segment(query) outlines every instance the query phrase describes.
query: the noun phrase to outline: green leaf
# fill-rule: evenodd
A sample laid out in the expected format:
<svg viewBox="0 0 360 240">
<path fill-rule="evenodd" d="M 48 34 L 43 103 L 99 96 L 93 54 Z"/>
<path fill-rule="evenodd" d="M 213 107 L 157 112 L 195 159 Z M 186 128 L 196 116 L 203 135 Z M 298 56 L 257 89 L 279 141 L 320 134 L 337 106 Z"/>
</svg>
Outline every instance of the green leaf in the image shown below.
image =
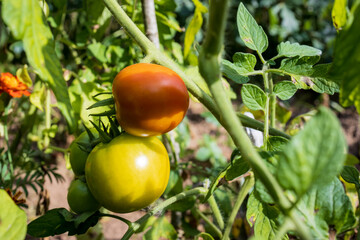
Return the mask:
<svg viewBox="0 0 360 240">
<path fill-rule="evenodd" d="M 332 11 L 332 16 L 333 24 L 337 31 L 338 30 L 342 30 L 342 28 L 346 25 L 347 17 L 347 0 L 335 0 L 334 3 Z"/>
<path fill-rule="evenodd" d="M 102 1 L 92 0 L 88 0 L 84 1 L 85 6 L 86 16 L 89 23 L 93 25 L 98 24 L 98 20 L 101 16 L 103 13 L 105 6 L 103 2 Z"/>
<path fill-rule="evenodd" d="M 313 72 L 308 80 L 310 81 L 310 88 L 319 93 L 323 93 L 334 94 L 335 92 L 339 92 L 339 85 L 333 80 L 331 75 L 328 73 L 331 66 L 331 64 L 318 64 L 313 67 Z"/>
<path fill-rule="evenodd" d="M 244 84 L 241 90 L 241 95 L 243 103 L 250 109 L 253 110 L 263 110 L 265 109 L 266 99 L 267 98 L 263 90 L 259 87 L 255 85 L 251 84 Z"/>
<path fill-rule="evenodd" d="M 195 11 L 193 16 L 187 28 L 185 33 L 184 46 L 184 57 L 185 59 L 188 55 L 190 51 L 191 46 L 193 43 L 195 39 L 195 37 L 197 33 L 200 29 L 202 25 L 203 21 L 203 19 L 202 14 L 207 12 L 207 8 L 204 6 L 202 4 L 199 0 L 193 0 L 193 1 L 195 5 Z"/>
<path fill-rule="evenodd" d="M 334 54 L 334 61 L 330 73 L 341 85 L 340 90 L 340 102 L 343 106 L 347 107 L 353 105 L 356 107 L 358 112 L 360 112 L 360 68 L 357 66 L 360 66 L 360 46 L 358 43 L 360 42 L 360 5 L 353 11 L 353 21 L 349 22 L 345 29 L 340 32 L 336 40 Z"/>
<path fill-rule="evenodd" d="M 279 183 L 286 189 L 294 190 L 297 195 L 300 196 L 307 191 L 314 185 L 328 184 L 333 178 L 333 177 L 340 173 L 346 156 L 345 152 L 346 146 L 346 142 L 339 122 L 335 115 L 329 110 L 321 107 L 318 112 L 305 126 L 303 130 L 293 137 L 280 156 L 276 173 Z"/>
<path fill-rule="evenodd" d="M 292 82 L 288 81 L 283 81 L 276 84 L 275 85 L 273 91 L 276 95 L 278 97 L 282 100 L 286 100 L 291 98 L 296 92 L 297 91 L 297 87 Z"/>
<path fill-rule="evenodd" d="M 321 50 L 305 45 L 301 45 L 297 43 L 290 43 L 288 40 L 287 42 L 283 42 L 278 45 L 277 48 L 278 53 L 278 57 L 293 57 L 300 56 L 298 57 L 311 56 L 318 56 L 322 54 Z"/>
<path fill-rule="evenodd" d="M 283 59 L 281 62 L 281 65 L 279 69 L 289 74 L 304 76 L 308 76 L 312 74 L 313 72 L 312 66 L 319 61 L 320 57 L 318 56 L 306 56 L 304 57 L 295 57 Z"/>
<path fill-rule="evenodd" d="M 87 48 L 89 52 L 89 56 L 90 55 L 94 57 L 98 60 L 103 63 L 106 63 L 108 60 L 106 56 L 105 55 L 106 50 L 106 46 L 101 43 L 97 42 L 95 43 L 89 44 Z"/>
<path fill-rule="evenodd" d="M 112 97 L 110 98 L 104 99 L 97 102 L 88 107 L 87 110 L 99 107 L 107 106 L 111 105 L 109 106 L 113 106 L 114 104 L 114 98 Z"/>
<path fill-rule="evenodd" d="M 239 84 L 247 83 L 250 79 L 246 76 L 241 76 L 244 74 L 255 71 L 254 70 L 254 68 L 256 64 L 256 57 L 252 54 L 239 52 L 234 54 L 233 59 L 234 64 L 226 60 L 222 60 L 222 71 L 226 77 L 227 77 L 235 82 Z"/>
<path fill-rule="evenodd" d="M 241 38 L 246 46 L 253 50 L 258 51 L 256 52 L 260 53 L 264 52 L 267 48 L 268 46 L 268 40 L 267 36 L 261 26 L 258 25 L 256 21 L 248 11 L 245 7 L 243 3 L 240 3 L 237 14 L 237 24 L 239 33 Z"/>
<path fill-rule="evenodd" d="M 314 239 L 329 239 L 328 232 L 329 226 L 334 226 L 338 234 L 352 228 L 356 221 L 350 200 L 346 194 L 340 181 L 336 177 L 332 181 L 325 185 L 318 186 L 310 191 L 309 193 L 305 194 L 296 206 L 300 214 L 304 219 L 313 235 Z"/>
<path fill-rule="evenodd" d="M 163 239 L 176 240 L 177 238 L 177 233 L 175 229 L 169 222 L 166 218 L 165 216 L 161 216 L 152 224 L 152 228 L 148 231 L 145 234 L 143 238 L 144 240 Z"/>
<path fill-rule="evenodd" d="M 247 206 L 246 218 L 250 225 L 250 227 L 254 227 L 254 234 L 257 239 L 266 239 L 270 240 L 275 239 L 276 233 L 279 227 L 280 212 L 275 206 L 271 206 L 267 204 L 262 202 L 256 198 L 254 192 L 250 194 L 248 201 Z M 281 239 L 288 239 L 287 234 Z"/>
<path fill-rule="evenodd" d="M 200 148 L 199 148 L 195 156 L 196 159 L 200 161 L 207 161 L 211 156 L 211 150 L 206 147 L 202 147 Z"/>
<path fill-rule="evenodd" d="M 351 166 L 344 166 L 344 167 L 341 173 L 341 176 L 346 182 L 355 184 L 358 187 L 360 187 L 359 176 L 359 172 L 355 167 Z"/>
<path fill-rule="evenodd" d="M 60 214 L 60 208 L 56 209 L 54 209 L 50 210 L 43 215 L 28 224 L 28 234 L 34 237 L 45 237 L 57 235 L 61 234 L 67 231 L 71 228 L 72 225 L 64 219 L 64 216 Z"/>
<path fill-rule="evenodd" d="M 158 21 L 171 28 L 179 32 L 182 32 L 182 28 L 180 26 L 177 21 L 171 18 L 170 18 L 164 14 L 161 13 L 157 11 L 155 13 Z"/>
<path fill-rule="evenodd" d="M 16 76 L 18 77 L 20 81 L 24 83 L 30 88 L 32 85 L 33 84 L 31 79 L 28 73 L 27 69 L 28 69 L 27 65 L 26 66 L 25 64 L 23 68 L 19 68 L 16 72 Z"/>
<path fill-rule="evenodd" d="M 2 3 L 2 15 L 5 22 L 9 27 L 15 38 L 23 41 L 24 47 L 27 57 L 29 63 L 36 71 L 39 75 L 41 79 L 48 83 L 50 87 L 53 91 L 57 100 L 57 105 L 68 123 L 69 129 L 74 131 L 76 124 L 70 101 L 67 86 L 62 74 L 62 67 L 55 52 L 53 37 L 51 32 L 47 24 L 38 0 L 4 0 Z"/>
<path fill-rule="evenodd" d="M 234 150 L 231 156 L 231 160 L 230 164 L 226 169 L 225 179 L 228 181 L 230 181 L 244 174 L 250 170 L 250 166 L 248 162 L 243 158 L 241 156 L 240 151 L 236 150 Z"/>
<path fill-rule="evenodd" d="M 271 151 L 282 151 L 283 149 L 289 141 L 289 140 L 283 137 L 279 136 L 270 136 L 268 139 L 268 150 Z"/>
<path fill-rule="evenodd" d="M 347 154 L 346 160 L 345 161 L 345 165 L 352 166 L 354 166 L 360 162 L 358 158 L 352 154 Z"/>
<path fill-rule="evenodd" d="M 234 64 L 244 73 L 248 73 L 254 71 L 254 70 L 256 63 L 256 58 L 253 54 L 247 53 L 238 52 L 234 54 L 233 59 Z"/>
<path fill-rule="evenodd" d="M 44 85 L 40 82 L 36 82 L 34 86 L 33 92 L 31 93 L 30 98 L 30 102 L 35 106 L 42 111 L 43 111 L 43 106 L 45 102 L 46 98 L 46 90 L 45 85 Z"/>
<path fill-rule="evenodd" d="M 22 240 L 25 239 L 27 228 L 27 218 L 25 212 L 18 207 L 13 201 L 4 189 L 0 189 L 0 239 Z"/>
<path fill-rule="evenodd" d="M 236 65 L 227 60 L 222 60 L 222 69 L 221 69 L 224 75 L 225 76 L 230 79 L 236 83 L 241 84 L 247 83 L 249 80 L 250 79 L 246 76 L 241 75 L 243 74 L 242 69 L 237 67 Z"/>
<path fill-rule="evenodd" d="M 320 64 L 313 66 L 312 65 L 317 62 L 316 57 L 307 57 L 304 59 L 298 58 L 288 59 L 282 62 L 281 70 L 284 70 L 284 73 L 290 75 L 294 84 L 299 88 L 306 89 L 311 89 L 319 93 L 323 93 L 334 94 L 335 92 L 339 92 L 339 87 L 333 78 L 328 72 L 331 64 Z"/>
<path fill-rule="evenodd" d="M 176 189 L 180 184 L 180 191 L 182 191 L 182 178 L 180 176 L 178 171 L 176 170 L 171 170 L 167 186 L 163 194 L 166 195 L 173 191 L 173 188 L 177 193 Z"/>
<path fill-rule="evenodd" d="M 42 216 L 29 223 L 28 228 L 28 234 L 34 237 L 45 237 L 57 235 L 67 232 L 69 236 L 77 234 L 82 234 L 86 232 L 89 228 L 96 225 L 99 219 L 99 215 L 97 211 L 95 212 L 88 212 L 78 215 L 76 215 L 63 208 L 57 208 L 48 211 Z"/>
</svg>

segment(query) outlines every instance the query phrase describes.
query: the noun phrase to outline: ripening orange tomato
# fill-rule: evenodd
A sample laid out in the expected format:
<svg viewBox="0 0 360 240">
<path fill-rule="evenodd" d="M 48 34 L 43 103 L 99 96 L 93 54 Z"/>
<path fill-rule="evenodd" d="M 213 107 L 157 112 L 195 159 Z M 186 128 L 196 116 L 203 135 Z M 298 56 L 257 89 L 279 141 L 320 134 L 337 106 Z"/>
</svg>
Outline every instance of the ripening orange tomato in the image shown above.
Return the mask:
<svg viewBox="0 0 360 240">
<path fill-rule="evenodd" d="M 118 73 L 114 80 L 112 89 L 115 101 L 117 119 L 121 127 L 127 132 L 133 135 L 142 137 L 160 135 L 173 129 L 181 122 L 185 115 L 189 105 L 189 97 L 186 86 L 180 76 L 172 70 L 160 65 L 145 63 L 138 63 L 125 68 Z"/>
</svg>

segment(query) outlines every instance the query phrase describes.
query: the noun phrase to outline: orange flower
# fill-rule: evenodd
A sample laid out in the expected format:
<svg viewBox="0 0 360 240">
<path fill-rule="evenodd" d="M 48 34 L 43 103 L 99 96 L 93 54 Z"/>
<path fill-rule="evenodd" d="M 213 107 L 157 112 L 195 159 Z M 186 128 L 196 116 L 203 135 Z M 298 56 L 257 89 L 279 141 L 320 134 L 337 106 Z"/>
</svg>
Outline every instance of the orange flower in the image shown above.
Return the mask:
<svg viewBox="0 0 360 240">
<path fill-rule="evenodd" d="M 28 86 L 22 82 L 20 81 L 18 77 L 13 75 L 10 73 L 1 73 L 0 76 L 0 94 L 4 92 L 7 92 L 10 96 L 15 97 L 17 98 L 22 96 L 23 95 L 28 96 L 31 94 L 28 90 Z"/>
</svg>

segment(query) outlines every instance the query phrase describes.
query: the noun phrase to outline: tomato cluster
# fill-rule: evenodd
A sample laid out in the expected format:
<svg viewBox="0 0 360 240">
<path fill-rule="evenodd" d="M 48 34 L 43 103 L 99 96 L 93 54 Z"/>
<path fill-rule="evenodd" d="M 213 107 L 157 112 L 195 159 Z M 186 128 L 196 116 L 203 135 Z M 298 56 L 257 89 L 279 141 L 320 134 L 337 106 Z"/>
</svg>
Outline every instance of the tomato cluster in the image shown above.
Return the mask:
<svg viewBox="0 0 360 240">
<path fill-rule="evenodd" d="M 86 132 L 80 135 L 70 147 L 70 162 L 76 176 L 80 178 L 72 182 L 68 192 L 68 201 L 71 209 L 77 213 L 96 210 L 102 206 L 114 212 L 123 213 L 134 211 L 146 207 L 160 197 L 165 190 L 168 182 L 170 171 L 169 157 L 163 143 L 156 137 L 173 129 L 181 122 L 185 115 L 189 104 L 189 96 L 185 85 L 181 78 L 173 71 L 160 65 L 140 63 L 124 68 L 115 78 L 113 84 L 113 93 L 116 110 L 116 118 L 120 126 L 125 132 L 114 138 L 110 142 L 97 144 L 89 154 L 84 147 L 84 143 L 90 143 L 90 139 Z M 91 135 L 100 136 L 94 128 Z"/>
</svg>

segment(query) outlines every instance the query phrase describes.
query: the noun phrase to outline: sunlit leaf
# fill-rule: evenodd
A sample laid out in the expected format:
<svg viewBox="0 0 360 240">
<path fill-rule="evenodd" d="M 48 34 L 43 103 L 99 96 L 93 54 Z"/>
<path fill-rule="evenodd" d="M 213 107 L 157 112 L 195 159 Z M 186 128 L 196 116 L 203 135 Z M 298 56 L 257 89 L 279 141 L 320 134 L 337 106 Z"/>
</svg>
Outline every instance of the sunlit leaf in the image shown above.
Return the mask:
<svg viewBox="0 0 360 240">
<path fill-rule="evenodd" d="M 18 207 L 10 197 L 4 189 L 0 189 L 0 239 L 22 240 L 25 239 L 27 228 L 27 218 L 25 212 Z"/>
<path fill-rule="evenodd" d="M 245 7 L 243 3 L 240 3 L 237 14 L 237 24 L 239 33 L 241 38 L 246 46 L 253 50 L 254 50 L 260 53 L 264 52 L 267 49 L 268 45 L 268 40 L 267 36 L 262 28 L 258 25 L 256 21 L 253 17 Z"/>
</svg>

